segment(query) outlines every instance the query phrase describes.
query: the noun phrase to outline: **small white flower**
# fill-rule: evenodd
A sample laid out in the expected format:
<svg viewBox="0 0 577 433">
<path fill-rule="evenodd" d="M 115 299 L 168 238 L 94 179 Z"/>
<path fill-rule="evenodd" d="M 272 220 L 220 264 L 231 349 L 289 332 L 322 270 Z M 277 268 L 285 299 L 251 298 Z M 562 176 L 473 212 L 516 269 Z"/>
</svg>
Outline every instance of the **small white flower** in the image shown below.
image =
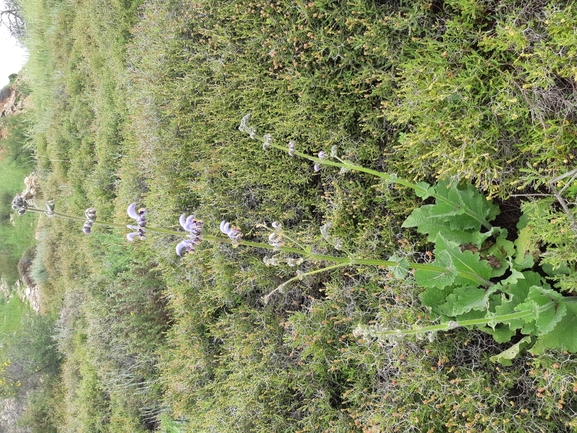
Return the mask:
<svg viewBox="0 0 577 433">
<path fill-rule="evenodd" d="M 256 132 L 255 128 L 249 125 L 249 121 L 251 117 L 251 113 L 247 113 L 241 120 L 241 122 L 238 129 L 243 132 L 244 132 L 248 133 L 251 139 L 257 138 L 256 137 Z"/>
<path fill-rule="evenodd" d="M 272 137 L 271 134 L 265 134 L 263 138 L 264 138 L 263 146 L 263 150 L 267 150 L 270 146 L 272 141 Z"/>
<path fill-rule="evenodd" d="M 274 232 L 269 235 L 268 239 L 268 243 L 275 248 L 280 248 L 283 244 L 283 239 L 281 235 L 275 232 Z"/>
<path fill-rule="evenodd" d="M 333 158 L 337 158 L 338 156 L 338 152 L 337 154 L 338 148 L 338 146 L 337 145 L 333 145 L 331 149 L 330 156 Z"/>
</svg>

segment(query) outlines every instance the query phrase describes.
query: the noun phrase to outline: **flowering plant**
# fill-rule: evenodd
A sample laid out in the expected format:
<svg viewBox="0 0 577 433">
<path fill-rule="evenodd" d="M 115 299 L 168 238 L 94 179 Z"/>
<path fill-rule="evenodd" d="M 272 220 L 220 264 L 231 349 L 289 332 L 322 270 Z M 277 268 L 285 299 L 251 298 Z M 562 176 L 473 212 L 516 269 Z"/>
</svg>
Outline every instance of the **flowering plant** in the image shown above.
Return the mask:
<svg viewBox="0 0 577 433">
<path fill-rule="evenodd" d="M 322 235 L 341 255 L 324 255 L 302 246 L 288 235 L 280 222 L 260 226 L 270 231 L 266 243 L 245 240 L 241 229 L 225 220 L 220 222 L 219 232 L 227 237 L 204 234 L 204 223 L 193 214 L 182 213 L 177 221 L 183 231 L 148 226 L 148 210 L 138 207 L 136 202 L 129 204 L 125 213 L 135 222 L 125 226 L 132 231 L 125 236 L 129 241 L 146 240 L 149 233 L 182 237 L 175 247 L 176 254 L 192 253 L 201 242 L 230 243 L 235 247 L 242 246 L 272 250 L 273 256 L 264 257 L 263 261 L 268 266 L 284 263 L 291 267 L 298 266 L 305 261 L 329 264 L 308 272 L 296 271 L 296 276 L 283 283 L 264 297 L 265 303 L 292 281 L 311 275 L 345 266 L 368 265 L 387 267 L 393 276 L 405 279 L 410 273 L 424 289 L 421 300 L 429 309 L 433 318 L 441 320 L 440 324 L 404 330 L 386 330 L 377 325 L 370 327 L 359 327 L 355 333 L 383 338 L 415 334 L 433 335 L 437 332 L 461 326 L 476 327 L 491 334 L 499 342 L 509 341 L 519 330 L 530 340 L 523 339 L 523 347 L 531 346 L 535 354 L 550 348 L 561 348 L 577 353 L 577 338 L 562 331 L 568 326 L 577 323 L 577 297 L 566 298 L 552 289 L 543 278 L 531 270 L 526 251 L 507 238 L 507 231 L 491 224 L 500 209 L 470 185 L 460 185 L 443 182 L 433 185 L 422 182 L 416 183 L 358 165 L 340 158 L 334 146 L 329 155 L 322 150 L 314 157 L 298 151 L 296 142 L 291 140 L 288 145 L 289 157 L 299 156 L 312 161 L 314 172 L 319 172 L 324 165 L 340 168 L 341 172 L 358 171 L 376 176 L 390 183 L 397 183 L 413 189 L 418 197 L 435 201 L 414 210 L 402 227 L 414 227 L 436 245 L 430 260 L 423 263 L 411 262 L 406 258 L 391 257 L 387 260 L 359 258 L 345 252 L 340 239 L 331 237 L 328 224 L 320 228 Z M 94 225 L 123 228 L 125 225 L 96 220 L 96 209 L 89 207 L 83 218 L 56 212 L 53 200 L 46 201 L 45 209 L 37 208 L 18 194 L 11 204 L 20 216 L 28 212 L 44 213 L 49 217 L 60 217 L 84 222 L 82 232 L 90 234 Z M 270 133 L 260 137 L 246 115 L 242 120 L 239 129 L 249 134 L 250 138 L 263 141 L 263 150 L 274 148 L 287 151 L 287 147 L 274 144 Z M 496 359 L 503 362 L 504 356 Z"/>
</svg>

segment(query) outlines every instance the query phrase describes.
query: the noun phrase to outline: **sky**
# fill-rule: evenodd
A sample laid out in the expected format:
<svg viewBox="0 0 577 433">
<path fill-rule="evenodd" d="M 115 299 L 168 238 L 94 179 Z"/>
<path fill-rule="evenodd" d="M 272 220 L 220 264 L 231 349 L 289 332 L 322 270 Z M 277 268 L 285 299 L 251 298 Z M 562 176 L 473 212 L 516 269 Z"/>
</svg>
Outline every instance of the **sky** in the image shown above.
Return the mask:
<svg viewBox="0 0 577 433">
<path fill-rule="evenodd" d="M 13 73 L 18 73 L 21 69 L 27 59 L 27 52 L 17 44 L 16 40 L 12 38 L 6 28 L 2 24 L 0 27 L 0 89 L 10 82 L 8 76 Z M 4 2 L 0 0 L 0 10 L 2 10 L 4 6 Z"/>
</svg>

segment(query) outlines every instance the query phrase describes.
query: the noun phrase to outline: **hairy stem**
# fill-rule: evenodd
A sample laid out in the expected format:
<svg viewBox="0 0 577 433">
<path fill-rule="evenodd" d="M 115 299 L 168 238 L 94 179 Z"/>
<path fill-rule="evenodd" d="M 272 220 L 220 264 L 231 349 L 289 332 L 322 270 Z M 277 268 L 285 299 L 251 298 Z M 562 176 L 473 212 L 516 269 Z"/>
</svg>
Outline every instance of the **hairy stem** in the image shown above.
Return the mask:
<svg viewBox="0 0 577 433">
<path fill-rule="evenodd" d="M 480 326 L 489 326 L 500 323 L 506 323 L 510 321 L 527 318 L 540 314 L 558 305 L 554 302 L 550 302 L 532 310 L 527 310 L 501 315 L 494 315 L 487 317 L 457 321 L 450 321 L 435 325 L 425 326 L 421 327 L 415 326 L 409 329 L 396 329 L 392 330 L 384 329 L 379 326 L 359 326 L 355 332 L 359 335 L 365 335 L 377 338 L 400 336 L 407 336 L 424 334 L 434 332 L 451 330 L 459 327 Z"/>
<path fill-rule="evenodd" d="M 448 204 L 457 208 L 461 207 L 461 203 L 456 203 L 442 196 L 435 193 L 435 192 L 420 185 L 392 175 L 375 170 L 344 160 L 338 162 L 327 159 L 323 159 L 306 154 L 295 150 L 293 154 L 317 163 L 366 173 L 385 180 L 385 181 L 405 186 L 412 189 L 422 196 L 427 195 L 433 197 L 438 201 Z M 492 230 L 492 225 L 481 215 L 466 207 L 463 212 L 473 218 L 488 230 Z M 287 148 L 270 142 L 269 146 L 286 152 Z M 264 141 L 263 137 L 255 136 L 255 138 Z"/>
<path fill-rule="evenodd" d="M 364 265 L 387 267 L 394 267 L 399 266 L 399 262 L 390 260 L 374 259 L 365 259 L 348 256 L 341 257 L 316 253 L 310 250 L 288 247 L 276 247 L 266 243 L 261 243 L 244 240 L 240 240 L 235 243 L 243 246 L 284 252 L 290 254 L 296 254 L 308 260 L 323 262 L 335 263 L 335 266 L 324 268 L 313 272 L 317 273 L 334 267 Z M 409 267 L 415 270 L 424 270 L 441 274 L 456 272 L 462 277 L 481 285 L 486 286 L 492 285 L 493 283 L 472 272 L 461 271 L 424 263 L 409 263 Z M 189 234 L 185 232 L 161 228 L 147 226 L 145 231 L 150 232 L 181 237 L 185 237 Z M 227 244 L 231 242 L 229 238 L 211 235 L 202 235 L 203 240 L 214 243 L 223 243 Z M 81 222 L 85 222 L 86 218 L 66 214 L 53 211 L 53 215 L 58 217 Z M 97 220 L 92 224 L 103 226 L 125 229 L 126 225 Z M 45 214 L 45 210 L 34 208 L 27 208 L 28 211 Z"/>
</svg>

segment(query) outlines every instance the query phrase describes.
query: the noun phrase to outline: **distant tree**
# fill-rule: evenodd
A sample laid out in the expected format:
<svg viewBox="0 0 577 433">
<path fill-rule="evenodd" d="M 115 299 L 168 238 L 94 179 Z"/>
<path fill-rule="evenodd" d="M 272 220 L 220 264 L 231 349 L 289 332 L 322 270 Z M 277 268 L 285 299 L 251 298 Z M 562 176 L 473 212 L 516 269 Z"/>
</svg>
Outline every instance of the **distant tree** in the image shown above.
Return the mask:
<svg viewBox="0 0 577 433">
<path fill-rule="evenodd" d="M 5 26 L 13 37 L 20 41 L 23 39 L 26 28 L 26 24 L 23 18 L 19 0 L 4 0 L 4 9 L 0 11 L 0 24 Z"/>
</svg>

